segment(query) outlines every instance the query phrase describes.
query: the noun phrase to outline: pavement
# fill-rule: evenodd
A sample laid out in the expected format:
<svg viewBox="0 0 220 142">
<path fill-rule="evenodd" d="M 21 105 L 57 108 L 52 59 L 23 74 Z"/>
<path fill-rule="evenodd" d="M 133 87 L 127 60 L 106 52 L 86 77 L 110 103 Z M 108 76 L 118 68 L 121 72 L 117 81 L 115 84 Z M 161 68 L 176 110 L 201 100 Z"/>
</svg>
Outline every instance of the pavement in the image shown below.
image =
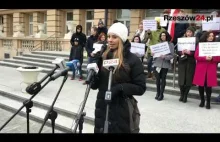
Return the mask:
<svg viewBox="0 0 220 142">
<path fill-rule="evenodd" d="M 163 101 L 156 101 L 154 98 L 156 94 L 153 92 L 147 90 L 143 96 L 134 96 L 138 101 L 139 108 L 141 113 L 141 124 L 140 122 L 141 133 L 220 133 L 220 121 L 218 120 L 220 117 L 220 106 L 212 104 L 210 111 L 204 108 L 200 108 L 199 105 L 200 101 L 196 99 L 191 99 L 189 98 L 187 103 L 178 102 L 179 96 L 169 95 L 165 94 L 165 97 Z M 84 97 L 86 86 L 82 85 L 83 81 L 71 80 L 68 78 L 54 106 L 61 108 L 74 112 L 78 112 L 79 107 Z M 30 95 L 21 92 L 22 88 L 26 87 L 22 83 L 22 76 L 17 70 L 13 68 L 0 66 L 0 90 L 16 93 L 17 95 L 21 95 L 29 98 Z M 62 76 L 60 78 L 50 83 L 33 99 L 47 104 L 51 104 L 60 86 L 62 81 Z M 87 116 L 94 118 L 94 112 L 97 90 L 90 90 L 90 93 L 86 103 L 86 107 L 85 108 Z M 18 117 L 11 125 L 5 132 L 11 133 L 15 132 L 18 125 L 23 129 L 21 130 L 26 130 L 26 117 Z M 0 109 L 1 118 L 0 121 L 1 121 L 0 125 L 8 119 L 10 113 L 4 110 Z M 47 74 L 40 73 L 38 77 L 39 80 Z M 1 99 L 0 98 L 0 102 L 5 100 Z M 37 132 L 37 130 L 33 130 L 33 132 Z"/>
</svg>

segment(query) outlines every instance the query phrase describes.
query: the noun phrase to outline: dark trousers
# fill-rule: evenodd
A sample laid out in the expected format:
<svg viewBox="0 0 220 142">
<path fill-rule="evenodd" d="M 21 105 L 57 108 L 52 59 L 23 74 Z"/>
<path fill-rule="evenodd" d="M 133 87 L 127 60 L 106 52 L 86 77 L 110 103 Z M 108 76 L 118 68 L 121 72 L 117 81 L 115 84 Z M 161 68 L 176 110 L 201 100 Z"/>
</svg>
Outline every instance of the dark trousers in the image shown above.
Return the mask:
<svg viewBox="0 0 220 142">
<path fill-rule="evenodd" d="M 153 70 L 153 66 L 152 68 L 153 62 L 153 57 L 152 56 L 148 56 L 147 63 L 148 66 L 147 67 L 148 73 L 151 73 Z"/>
<path fill-rule="evenodd" d="M 156 79 L 157 94 L 158 96 L 162 95 L 162 97 L 165 89 L 166 83 L 166 78 L 168 70 L 167 68 L 161 68 L 160 72 L 159 73 L 156 71 L 156 67 L 154 67 L 154 71 Z"/>
</svg>

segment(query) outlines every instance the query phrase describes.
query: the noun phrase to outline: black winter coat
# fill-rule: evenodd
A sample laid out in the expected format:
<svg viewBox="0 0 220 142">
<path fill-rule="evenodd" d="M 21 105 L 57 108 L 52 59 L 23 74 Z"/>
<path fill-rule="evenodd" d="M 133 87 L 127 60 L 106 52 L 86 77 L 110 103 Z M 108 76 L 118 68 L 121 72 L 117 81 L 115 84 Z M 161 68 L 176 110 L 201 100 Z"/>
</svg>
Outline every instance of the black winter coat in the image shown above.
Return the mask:
<svg viewBox="0 0 220 142">
<path fill-rule="evenodd" d="M 124 63 L 130 67 L 130 70 L 128 71 L 124 69 L 120 68 L 119 71 L 119 75 L 118 73 L 119 78 L 115 78 L 116 74 L 113 74 L 113 78 L 112 87 L 118 86 L 122 86 L 123 90 L 120 94 L 114 95 L 113 93 L 112 101 L 110 105 L 109 120 L 109 133 L 130 133 L 129 114 L 128 106 L 126 102 L 125 101 L 125 96 L 130 97 L 133 95 L 139 95 L 139 96 L 143 95 L 146 89 L 146 78 L 144 72 L 143 66 L 140 60 L 137 56 L 130 52 L 130 49 L 131 45 L 129 41 L 126 41 L 124 45 Z M 94 132 L 97 133 L 103 133 L 106 114 L 106 104 L 104 99 L 105 97 L 105 93 L 107 90 L 108 85 L 109 71 L 102 67 L 102 59 L 100 59 L 98 63 L 100 70 L 93 83 L 91 87 L 93 89 L 97 89 L 98 87 L 99 92 L 98 90 L 97 98 L 95 106 L 95 127 Z M 108 56 L 109 58 L 107 59 L 111 59 L 111 56 L 113 56 L 113 52 L 109 52 Z"/>
<path fill-rule="evenodd" d="M 85 47 L 86 41 L 87 39 L 85 34 L 81 32 L 78 33 L 77 31 L 77 27 L 78 29 L 80 27 L 82 31 L 82 26 L 80 25 L 79 24 L 76 28 L 76 32 L 74 33 L 73 34 L 71 38 L 70 42 L 73 47 L 74 43 L 74 39 L 76 38 L 79 38 L 79 44 L 83 47 Z"/>
<path fill-rule="evenodd" d="M 75 47 L 77 46 L 74 46 L 72 47 L 70 52 L 69 61 L 71 61 L 75 59 L 78 59 L 82 65 L 83 61 L 83 47 L 79 45 L 80 46 Z"/>
<path fill-rule="evenodd" d="M 194 55 L 195 51 L 191 51 L 191 54 L 190 55 L 186 55 L 187 57 L 187 59 L 182 61 L 179 58 L 178 64 L 178 82 L 180 86 L 184 85 L 188 86 L 192 86 L 193 84 L 192 85 L 195 69 L 196 65 L 196 61 L 194 57 Z M 178 53 L 179 57 L 182 55 L 182 51 L 179 51 Z M 196 38 L 196 46 L 198 43 L 198 38 Z"/>
<path fill-rule="evenodd" d="M 87 40 L 85 48 L 86 48 L 87 53 L 90 58 L 92 56 L 90 55 L 94 49 L 93 46 L 93 44 L 97 42 L 98 38 L 98 35 L 95 36 L 91 35 Z"/>
<path fill-rule="evenodd" d="M 177 39 L 184 36 L 184 33 L 186 33 L 186 29 L 190 26 L 189 25 L 188 23 L 176 23 L 175 26 L 174 39 L 173 40 L 174 46 L 177 42 Z"/>
</svg>

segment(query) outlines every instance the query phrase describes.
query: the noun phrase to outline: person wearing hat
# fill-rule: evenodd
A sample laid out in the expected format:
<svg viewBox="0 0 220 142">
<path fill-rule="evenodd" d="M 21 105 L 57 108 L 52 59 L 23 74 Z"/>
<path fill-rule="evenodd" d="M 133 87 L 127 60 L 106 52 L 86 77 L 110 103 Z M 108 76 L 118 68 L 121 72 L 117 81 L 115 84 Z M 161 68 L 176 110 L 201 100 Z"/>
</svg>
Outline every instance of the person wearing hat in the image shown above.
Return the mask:
<svg viewBox="0 0 220 142">
<path fill-rule="evenodd" d="M 86 42 L 87 39 L 86 36 L 82 31 L 83 30 L 81 25 L 77 25 L 76 28 L 76 32 L 74 33 L 73 34 L 70 41 L 70 42 L 73 47 L 74 41 L 74 39 L 77 38 L 79 39 L 79 45 L 81 45 L 84 49 Z"/>
<path fill-rule="evenodd" d="M 79 44 L 80 40 L 79 38 L 75 38 L 74 41 L 73 45 L 71 49 L 69 59 L 70 63 L 71 63 L 73 64 L 68 64 L 72 70 L 73 74 L 72 75 L 71 80 L 74 80 L 75 78 L 75 73 L 77 72 L 80 76 L 79 75 L 79 80 L 80 82 L 83 78 L 82 77 L 82 71 L 83 55 L 83 47 Z"/>
<path fill-rule="evenodd" d="M 103 21 L 100 19 L 98 23 L 98 35 L 101 35 L 99 34 L 104 33 L 106 36 L 108 31 L 107 27 L 105 27 Z"/>
<path fill-rule="evenodd" d="M 103 60 L 115 59 L 119 59 L 119 63 L 115 70 L 112 78 L 111 93 L 112 97 L 110 105 L 109 117 L 109 133 L 131 133 L 133 132 L 130 127 L 133 127 L 130 124 L 131 120 L 129 110 L 130 110 L 126 98 L 131 98 L 129 99 L 135 100 L 133 95 L 137 95 L 140 96 L 144 94 L 146 89 L 146 81 L 143 66 L 139 58 L 134 54 L 130 52 L 131 44 L 128 39 L 128 30 L 126 26 L 120 22 L 112 24 L 108 31 L 108 44 L 107 48 L 99 59 L 98 64 L 100 71 L 93 79 L 91 86 L 92 89 L 98 89 L 97 99 L 95 106 L 95 124 L 94 133 L 103 133 L 105 120 L 106 116 L 106 109 L 105 94 L 108 89 L 109 71 L 102 66 Z M 133 115 L 140 116 L 138 112 L 133 113 Z M 135 128 L 135 132 L 139 132 L 139 127 Z"/>
<path fill-rule="evenodd" d="M 195 70 L 196 62 L 194 55 L 195 51 L 191 51 L 188 49 L 184 49 L 181 51 L 180 52 L 178 48 L 179 61 L 178 62 L 178 82 L 180 89 L 180 96 L 179 101 L 186 103 L 187 101 L 187 97 L 192 85 L 193 85 L 192 83 Z M 196 41 L 195 48 L 198 43 L 198 39 L 194 36 L 195 28 L 193 27 L 188 27 L 185 34 L 185 37 L 195 37 L 196 39 Z"/>
</svg>

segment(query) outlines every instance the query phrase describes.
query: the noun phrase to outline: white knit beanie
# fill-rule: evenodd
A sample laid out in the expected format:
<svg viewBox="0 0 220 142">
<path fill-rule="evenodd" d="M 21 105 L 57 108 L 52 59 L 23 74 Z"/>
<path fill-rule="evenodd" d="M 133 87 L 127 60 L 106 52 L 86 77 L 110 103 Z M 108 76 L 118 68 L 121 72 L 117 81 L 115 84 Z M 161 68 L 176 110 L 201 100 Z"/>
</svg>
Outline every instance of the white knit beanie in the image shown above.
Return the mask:
<svg viewBox="0 0 220 142">
<path fill-rule="evenodd" d="M 116 23 L 114 23 L 108 30 L 108 34 L 111 33 L 116 35 L 121 38 L 124 43 L 127 39 L 128 37 L 128 30 L 126 26 L 120 22 Z"/>
</svg>

